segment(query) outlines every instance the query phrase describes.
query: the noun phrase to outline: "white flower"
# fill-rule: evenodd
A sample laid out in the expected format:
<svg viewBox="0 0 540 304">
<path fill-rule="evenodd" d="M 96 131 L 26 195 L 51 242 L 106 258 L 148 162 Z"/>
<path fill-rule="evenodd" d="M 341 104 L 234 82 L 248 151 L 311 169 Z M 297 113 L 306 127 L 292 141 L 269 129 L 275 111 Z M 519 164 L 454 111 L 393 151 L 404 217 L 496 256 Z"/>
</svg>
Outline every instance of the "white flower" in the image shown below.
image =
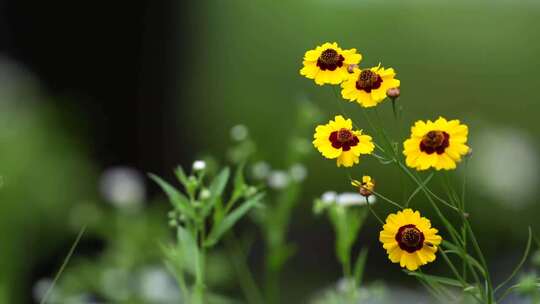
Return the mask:
<svg viewBox="0 0 540 304">
<path fill-rule="evenodd" d="M 206 167 L 206 162 L 202 160 L 196 160 L 195 162 L 194 160 L 192 167 L 193 171 L 201 171 L 205 169 Z"/>
<path fill-rule="evenodd" d="M 366 198 L 358 193 L 354 192 L 349 192 L 337 193 L 333 191 L 327 191 L 321 195 L 321 202 L 328 204 L 334 204 L 342 206 L 364 205 L 367 203 Z M 375 203 L 377 198 L 373 195 L 368 197 L 370 204 Z"/>
<path fill-rule="evenodd" d="M 274 189 L 281 189 L 286 188 L 290 181 L 290 179 L 289 175 L 286 172 L 277 170 L 276 171 L 272 171 L 268 177 L 268 181 L 267 181 L 269 186 Z"/>
<path fill-rule="evenodd" d="M 293 181 L 300 182 L 304 180 L 306 178 L 307 174 L 307 170 L 305 166 L 301 164 L 297 163 L 297 164 L 292 165 L 289 171 L 292 179 Z"/>
<path fill-rule="evenodd" d="M 267 178 L 271 170 L 271 168 L 269 164 L 263 161 L 259 161 L 252 166 L 252 174 L 255 179 L 263 179 Z"/>
<path fill-rule="evenodd" d="M 360 194 L 355 192 L 347 192 L 339 194 L 339 195 L 336 201 L 336 204 L 344 206 L 359 205 L 364 205 L 368 202 L 366 202 L 366 198 Z M 368 197 L 370 205 L 376 201 L 375 196 L 372 195 Z"/>
<path fill-rule="evenodd" d="M 332 191 L 328 191 L 324 193 L 323 193 L 321 197 L 321 200 L 322 202 L 330 204 L 331 203 L 335 203 L 337 199 L 338 194 L 336 192 Z"/>
<path fill-rule="evenodd" d="M 241 141 L 246 139 L 248 135 L 248 129 L 245 125 L 239 124 L 240 125 L 236 125 L 231 128 L 230 133 L 231 138 L 235 141 Z"/>
<path fill-rule="evenodd" d="M 146 190 L 143 175 L 134 169 L 127 167 L 113 167 L 104 171 L 100 179 L 100 189 L 103 196 L 108 202 L 117 207 L 123 209 L 139 209 L 144 201 L 146 196 Z"/>
<path fill-rule="evenodd" d="M 173 278 L 165 270 L 160 267 L 150 267 L 141 272 L 139 283 L 140 285 L 139 290 L 141 297 L 149 303 L 177 303 L 180 299 L 180 291 L 176 285 Z"/>
</svg>

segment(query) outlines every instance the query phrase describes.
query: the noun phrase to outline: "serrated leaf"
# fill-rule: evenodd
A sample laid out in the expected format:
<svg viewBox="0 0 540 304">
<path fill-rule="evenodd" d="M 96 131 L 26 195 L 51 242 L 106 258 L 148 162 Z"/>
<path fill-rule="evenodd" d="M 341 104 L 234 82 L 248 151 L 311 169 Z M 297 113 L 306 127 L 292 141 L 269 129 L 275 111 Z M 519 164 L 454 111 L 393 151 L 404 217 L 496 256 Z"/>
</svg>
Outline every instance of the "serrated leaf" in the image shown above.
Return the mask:
<svg viewBox="0 0 540 304">
<path fill-rule="evenodd" d="M 227 231 L 233 227 L 235 223 L 239 220 L 250 210 L 257 205 L 264 195 L 264 193 L 260 193 L 243 202 L 240 206 L 235 209 L 230 213 L 223 218 L 223 220 L 217 223 L 213 226 L 211 231 L 206 240 L 204 245 L 208 247 L 216 244 L 219 240 Z"/>
<path fill-rule="evenodd" d="M 221 197 L 228 181 L 230 174 L 229 168 L 224 168 L 213 180 L 209 188 L 210 193 L 210 197 L 206 200 L 204 202 L 202 209 L 202 213 L 205 218 L 215 206 L 218 201 Z"/>
<path fill-rule="evenodd" d="M 194 220 L 195 216 L 195 213 L 189 201 L 189 199 L 174 187 L 168 183 L 158 176 L 153 174 L 149 174 L 150 178 L 158 184 L 168 197 L 173 207 L 189 218 Z"/>
</svg>

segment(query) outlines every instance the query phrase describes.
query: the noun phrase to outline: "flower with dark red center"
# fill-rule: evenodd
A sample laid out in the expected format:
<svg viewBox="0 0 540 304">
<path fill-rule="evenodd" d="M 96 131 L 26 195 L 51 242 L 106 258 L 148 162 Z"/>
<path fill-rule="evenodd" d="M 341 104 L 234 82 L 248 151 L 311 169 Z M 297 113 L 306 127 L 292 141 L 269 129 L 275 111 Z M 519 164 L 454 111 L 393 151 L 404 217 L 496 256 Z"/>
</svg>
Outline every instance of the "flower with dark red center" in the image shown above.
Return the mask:
<svg viewBox="0 0 540 304">
<path fill-rule="evenodd" d="M 381 84 L 383 80 L 378 74 L 370 70 L 363 70 L 359 75 L 357 80 L 356 83 L 356 87 L 358 90 L 362 90 L 370 94 L 372 90 L 380 88 Z"/>
<path fill-rule="evenodd" d="M 431 223 L 427 218 L 421 217 L 420 213 L 411 209 L 404 209 L 388 216 L 379 237 L 381 243 L 386 250 L 390 260 L 394 263 L 400 263 L 401 267 L 405 267 L 409 270 L 414 271 L 419 267 L 435 260 L 436 256 L 435 254 L 442 240 L 438 233 L 437 229 L 431 227 Z"/>
<path fill-rule="evenodd" d="M 462 157 L 468 153 L 471 149 L 467 146 L 468 126 L 460 124 L 459 120 L 452 120 L 448 121 L 440 116 L 436 121 L 417 121 L 411 129 L 411 137 L 402 144 L 404 148 L 403 152 L 406 157 L 406 162 L 407 166 L 420 170 L 425 170 L 432 167 L 438 170 L 444 169 L 446 170 L 455 169 L 458 162 L 460 162 Z"/>
<path fill-rule="evenodd" d="M 424 235 L 416 226 L 412 224 L 408 224 L 400 227 L 395 237 L 395 238 L 399 245 L 401 249 L 411 253 L 421 249 L 423 245 L 424 241 Z"/>
<path fill-rule="evenodd" d="M 440 154 L 444 153 L 445 149 L 449 146 L 449 138 L 450 138 L 449 134 L 443 131 L 429 131 L 423 138 L 420 144 L 420 150 L 428 154 L 436 153 L 440 155 Z"/>
<path fill-rule="evenodd" d="M 356 146 L 359 142 L 359 141 L 358 137 L 353 134 L 352 131 L 344 128 L 341 129 L 337 131 L 334 131 L 330 134 L 329 139 L 331 142 L 333 147 L 337 149 L 341 149 L 344 151 L 348 151 L 350 150 L 352 146 Z"/>
<path fill-rule="evenodd" d="M 341 115 L 338 115 L 326 125 L 319 125 L 315 131 L 313 145 L 321 152 L 324 157 L 331 159 L 337 158 L 337 166 L 349 167 L 359 162 L 360 154 L 371 154 L 374 149 L 374 145 L 371 136 L 362 134 L 362 131 L 352 130 L 352 120 L 343 118 Z"/>
<path fill-rule="evenodd" d="M 336 70 L 336 68 L 344 66 L 343 65 L 343 61 L 346 59 L 335 50 L 333 49 L 326 49 L 328 50 L 323 51 L 321 55 L 317 61 L 317 66 L 322 70 L 328 70 L 332 71 Z"/>
<path fill-rule="evenodd" d="M 303 63 L 303 67 L 300 71 L 300 74 L 310 79 L 314 79 L 316 84 L 320 85 L 327 84 L 338 84 L 347 79 L 349 75 L 348 67 L 353 66 L 357 66 L 360 61 L 362 56 L 356 52 L 356 49 L 350 49 L 346 50 L 342 49 L 335 43 L 326 43 L 313 50 L 310 50 L 305 53 Z"/>
<path fill-rule="evenodd" d="M 400 81 L 395 78 L 395 71 L 391 68 L 385 69 L 384 67 L 379 66 L 362 70 L 358 68 L 353 68 L 353 72 L 348 79 L 341 84 L 342 89 L 341 93 L 343 98 L 350 101 L 355 101 L 364 107 L 372 107 L 383 101 L 387 96 L 386 94 L 389 88 L 395 88 L 400 86 Z"/>
</svg>

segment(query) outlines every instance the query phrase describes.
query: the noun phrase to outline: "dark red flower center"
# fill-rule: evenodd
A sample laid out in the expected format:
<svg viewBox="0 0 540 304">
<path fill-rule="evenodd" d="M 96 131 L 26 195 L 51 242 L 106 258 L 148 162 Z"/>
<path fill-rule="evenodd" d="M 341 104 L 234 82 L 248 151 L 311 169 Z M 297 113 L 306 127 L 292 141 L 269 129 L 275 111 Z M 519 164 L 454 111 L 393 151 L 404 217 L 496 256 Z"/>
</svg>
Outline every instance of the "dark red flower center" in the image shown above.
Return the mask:
<svg viewBox="0 0 540 304">
<path fill-rule="evenodd" d="M 400 227 L 395 237 L 395 238 L 399 245 L 402 250 L 412 253 L 422 248 L 425 240 L 424 235 L 414 224 L 409 224 L 404 226 Z"/>
<path fill-rule="evenodd" d="M 444 153 L 445 149 L 449 146 L 449 134 L 443 131 L 430 131 L 426 134 L 425 134 L 420 143 L 420 150 L 428 154 L 436 153 L 440 155 L 440 154 Z"/>
<path fill-rule="evenodd" d="M 328 70 L 333 71 L 337 69 L 338 67 L 342 67 L 343 66 L 343 62 L 345 58 L 336 51 L 337 50 L 331 49 L 325 49 L 327 50 L 323 51 L 317 61 L 317 66 L 322 70 Z"/>
<path fill-rule="evenodd" d="M 352 146 L 356 146 L 359 142 L 359 141 L 358 137 L 353 134 L 351 130 L 344 128 L 340 129 L 331 133 L 329 139 L 331 142 L 333 147 L 337 149 L 342 149 L 342 151 L 349 151 Z"/>
<path fill-rule="evenodd" d="M 370 70 L 363 70 L 360 74 L 356 83 L 356 88 L 359 90 L 363 90 L 368 93 L 370 93 L 373 89 L 377 89 L 380 87 L 383 80 L 382 79 L 378 74 Z"/>
</svg>

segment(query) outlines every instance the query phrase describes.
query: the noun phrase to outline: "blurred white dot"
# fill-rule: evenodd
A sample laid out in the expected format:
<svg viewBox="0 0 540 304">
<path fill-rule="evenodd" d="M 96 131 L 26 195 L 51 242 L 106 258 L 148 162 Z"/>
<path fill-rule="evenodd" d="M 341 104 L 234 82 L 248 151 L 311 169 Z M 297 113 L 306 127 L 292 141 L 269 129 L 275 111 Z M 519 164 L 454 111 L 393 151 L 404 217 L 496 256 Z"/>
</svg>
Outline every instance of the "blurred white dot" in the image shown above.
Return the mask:
<svg viewBox="0 0 540 304">
<path fill-rule="evenodd" d="M 48 278 L 45 278 L 41 279 L 35 283 L 32 290 L 33 296 L 36 301 L 36 302 L 40 302 L 44 299 L 43 298 L 52 285 L 52 280 Z M 51 290 L 51 293 L 48 295 L 48 299 L 51 300 L 51 297 L 54 297 L 54 290 Z"/>
<path fill-rule="evenodd" d="M 519 208 L 531 203 L 536 195 L 539 178 L 539 164 L 538 153 L 533 144 L 533 138 L 526 133 L 517 129 L 491 126 L 478 133 L 473 147 L 475 152 L 471 159 L 471 168 L 470 173 L 476 188 L 500 202 L 512 207 Z"/>
<path fill-rule="evenodd" d="M 268 181 L 267 181 L 269 186 L 274 189 L 282 189 L 288 186 L 290 179 L 289 175 L 286 172 L 278 170 L 276 171 L 272 171 L 268 177 Z"/>
<path fill-rule="evenodd" d="M 252 166 L 252 174 L 255 179 L 263 179 L 267 178 L 271 170 L 271 168 L 269 164 L 263 161 L 259 161 Z"/>
<path fill-rule="evenodd" d="M 142 299 L 143 299 L 150 303 L 177 303 L 180 299 L 180 291 L 177 286 L 173 277 L 163 269 L 159 267 L 150 267 L 144 270 L 143 270 L 140 276 L 140 288 L 139 288 Z"/>
<path fill-rule="evenodd" d="M 131 283 L 131 278 L 130 274 L 126 270 L 119 268 L 110 268 L 105 270 L 102 274 L 101 279 L 101 285 L 103 290 L 110 296 L 114 298 L 114 300 L 121 301 L 125 301 L 130 297 L 131 293 L 130 287 Z"/>
<path fill-rule="evenodd" d="M 248 135 L 248 129 L 245 125 L 239 124 L 240 125 L 236 125 L 231 128 L 230 133 L 231 138 L 235 141 L 242 141 L 246 139 Z"/>
<path fill-rule="evenodd" d="M 305 166 L 301 164 L 294 164 L 289 170 L 292 180 L 299 182 L 303 181 L 307 176 L 307 170 Z"/>
<path fill-rule="evenodd" d="M 206 167 L 206 162 L 201 160 L 197 160 L 193 162 L 192 169 L 195 171 L 201 171 L 205 169 Z"/>
<path fill-rule="evenodd" d="M 100 189 L 103 196 L 108 202 L 117 207 L 123 209 L 139 209 L 142 205 L 145 199 L 146 195 L 145 185 L 143 176 L 137 170 L 127 167 L 113 167 L 104 171 L 100 179 Z"/>
<path fill-rule="evenodd" d="M 367 203 L 366 198 L 358 193 L 354 192 L 345 192 L 338 195 L 336 202 L 339 205 L 345 206 L 358 205 L 364 205 Z M 370 205 L 371 204 L 376 202 L 376 197 L 372 195 L 368 197 Z"/>
<path fill-rule="evenodd" d="M 323 193 L 321 197 L 321 201 L 322 201 L 325 203 L 334 203 L 337 199 L 337 193 L 333 191 L 328 191 L 324 193 Z"/>
</svg>

